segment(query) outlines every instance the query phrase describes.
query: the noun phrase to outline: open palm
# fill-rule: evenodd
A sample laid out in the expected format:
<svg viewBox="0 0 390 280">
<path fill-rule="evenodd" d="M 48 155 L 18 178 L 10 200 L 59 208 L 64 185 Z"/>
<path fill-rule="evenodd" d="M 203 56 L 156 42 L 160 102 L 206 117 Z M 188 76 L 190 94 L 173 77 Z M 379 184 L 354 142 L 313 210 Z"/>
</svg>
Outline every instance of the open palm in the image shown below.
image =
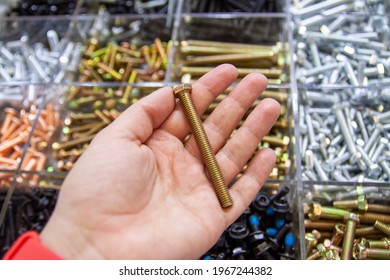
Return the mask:
<svg viewBox="0 0 390 280">
<path fill-rule="evenodd" d="M 78 161 L 64 182 L 56 209 L 41 236 L 43 243 L 66 259 L 86 259 L 189 259 L 198 258 L 216 242 L 221 234 L 247 207 L 266 179 L 274 163 L 275 155 L 271 150 L 263 149 L 252 159 L 244 174 L 230 190 L 234 205 L 227 209 L 222 209 L 206 174 L 195 140 L 191 137 L 183 143 L 190 130 L 180 105 L 174 99 L 172 89 L 167 87 L 156 91 L 129 108 L 112 124 L 97 135 L 87 150 Z M 229 137 L 242 117 L 266 86 L 266 79 L 261 74 L 250 74 L 222 101 L 204 123 L 205 129 L 226 182 L 230 183 L 247 162 L 263 136 L 269 131 L 279 114 L 279 103 L 270 99 L 265 99 L 258 105 L 230 140 Z M 221 65 L 201 78 L 193 87 L 192 97 L 198 112 L 202 114 L 213 100 L 237 78 L 237 70 L 232 65 Z"/>
</svg>

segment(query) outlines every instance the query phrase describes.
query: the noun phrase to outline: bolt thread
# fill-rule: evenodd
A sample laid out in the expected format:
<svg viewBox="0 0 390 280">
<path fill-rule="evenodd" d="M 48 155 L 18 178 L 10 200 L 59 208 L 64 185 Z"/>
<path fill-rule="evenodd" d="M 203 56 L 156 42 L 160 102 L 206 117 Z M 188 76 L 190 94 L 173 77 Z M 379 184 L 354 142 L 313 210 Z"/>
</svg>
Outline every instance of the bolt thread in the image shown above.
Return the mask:
<svg viewBox="0 0 390 280">
<path fill-rule="evenodd" d="M 366 213 L 362 214 L 358 214 L 358 217 L 360 221 L 360 223 L 365 224 L 373 224 L 377 221 L 379 221 L 383 223 L 390 223 L 390 215 L 377 214 L 373 213 Z"/>
<path fill-rule="evenodd" d="M 390 237 L 390 226 L 383 223 L 379 221 L 376 221 L 374 225 L 374 228 L 384 233 L 388 236 Z"/>
<path fill-rule="evenodd" d="M 222 208 L 226 208 L 233 205 L 232 200 L 225 183 L 221 172 L 204 129 L 199 116 L 196 111 L 195 107 L 190 96 L 188 92 L 182 91 L 178 95 L 183 107 L 186 116 L 194 137 L 199 149 L 208 174 Z"/>
<path fill-rule="evenodd" d="M 368 204 L 368 206 L 367 211 L 381 213 L 390 214 L 390 206 L 383 205 L 379 204 Z"/>
</svg>

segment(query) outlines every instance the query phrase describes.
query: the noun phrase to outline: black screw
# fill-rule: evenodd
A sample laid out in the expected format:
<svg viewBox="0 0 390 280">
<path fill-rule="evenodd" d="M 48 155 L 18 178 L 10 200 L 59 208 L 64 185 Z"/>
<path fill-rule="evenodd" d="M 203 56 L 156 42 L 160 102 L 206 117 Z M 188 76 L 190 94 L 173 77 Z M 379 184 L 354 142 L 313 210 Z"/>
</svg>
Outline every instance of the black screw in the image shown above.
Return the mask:
<svg viewBox="0 0 390 280">
<path fill-rule="evenodd" d="M 274 238 L 270 237 L 268 238 L 271 243 L 272 249 L 276 250 L 274 251 L 278 250 L 281 244 L 281 242 L 285 235 L 290 231 L 291 227 L 289 224 L 285 224 L 278 232 Z"/>
<path fill-rule="evenodd" d="M 264 213 L 269 206 L 270 204 L 270 199 L 268 195 L 264 193 L 258 193 L 252 203 L 253 208 L 257 211 L 258 211 L 259 214 Z"/>
<path fill-rule="evenodd" d="M 243 245 L 245 240 L 248 236 L 249 235 L 249 231 L 246 225 L 247 224 L 236 222 L 231 225 L 228 231 L 228 234 L 231 239 L 236 246 L 241 246 Z"/>
<path fill-rule="evenodd" d="M 271 246 L 268 242 L 264 242 L 255 247 L 254 252 L 255 258 L 257 259 L 274 260 L 276 259 L 269 253 L 270 248 L 271 250 Z"/>
<path fill-rule="evenodd" d="M 287 186 L 283 186 L 277 193 L 270 198 L 271 203 L 272 202 L 281 198 L 288 194 L 290 190 Z"/>
</svg>

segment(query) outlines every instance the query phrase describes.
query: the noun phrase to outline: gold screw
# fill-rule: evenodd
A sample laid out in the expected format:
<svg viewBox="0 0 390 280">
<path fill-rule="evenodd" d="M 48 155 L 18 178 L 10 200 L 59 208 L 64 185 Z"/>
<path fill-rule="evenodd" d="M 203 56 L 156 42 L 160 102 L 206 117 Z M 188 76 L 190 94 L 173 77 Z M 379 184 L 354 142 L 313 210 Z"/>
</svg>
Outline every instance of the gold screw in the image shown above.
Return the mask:
<svg viewBox="0 0 390 280">
<path fill-rule="evenodd" d="M 379 221 L 376 221 L 374 225 L 374 228 L 384 233 L 388 236 L 390 236 L 390 225 L 388 225 Z"/>
<path fill-rule="evenodd" d="M 231 197 L 225 183 L 221 172 L 204 129 L 199 116 L 196 111 L 190 95 L 192 91 L 192 86 L 189 84 L 181 84 L 173 88 L 174 96 L 179 98 L 188 122 L 200 151 L 204 163 L 211 180 L 218 199 L 222 208 L 226 208 L 232 206 L 233 204 Z"/>
</svg>

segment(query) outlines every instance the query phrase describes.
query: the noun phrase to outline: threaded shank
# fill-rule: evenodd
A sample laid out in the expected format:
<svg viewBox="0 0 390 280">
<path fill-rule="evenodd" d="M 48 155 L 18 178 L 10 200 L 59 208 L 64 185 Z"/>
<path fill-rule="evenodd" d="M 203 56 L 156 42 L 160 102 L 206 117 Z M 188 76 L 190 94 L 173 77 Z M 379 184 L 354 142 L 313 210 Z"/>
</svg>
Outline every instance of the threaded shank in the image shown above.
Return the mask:
<svg viewBox="0 0 390 280">
<path fill-rule="evenodd" d="M 366 210 L 370 212 L 374 212 L 381 213 L 390 214 L 390 206 L 383 205 L 377 204 L 368 204 L 368 209 Z"/>
<path fill-rule="evenodd" d="M 233 205 L 232 200 L 225 183 L 221 172 L 204 129 L 199 116 L 196 111 L 191 98 L 187 91 L 182 91 L 177 94 L 181 102 L 188 122 L 196 141 L 197 145 L 199 149 L 208 174 L 222 208 L 225 208 Z"/>
<path fill-rule="evenodd" d="M 374 228 L 384 233 L 388 236 L 390 237 L 390 226 L 383 223 L 379 221 L 376 221 L 374 225 Z"/>
<path fill-rule="evenodd" d="M 365 213 L 363 214 L 358 214 L 359 219 L 361 224 L 374 224 L 377 220 L 384 223 L 390 223 L 390 215 L 379 214 L 373 213 Z"/>
</svg>

